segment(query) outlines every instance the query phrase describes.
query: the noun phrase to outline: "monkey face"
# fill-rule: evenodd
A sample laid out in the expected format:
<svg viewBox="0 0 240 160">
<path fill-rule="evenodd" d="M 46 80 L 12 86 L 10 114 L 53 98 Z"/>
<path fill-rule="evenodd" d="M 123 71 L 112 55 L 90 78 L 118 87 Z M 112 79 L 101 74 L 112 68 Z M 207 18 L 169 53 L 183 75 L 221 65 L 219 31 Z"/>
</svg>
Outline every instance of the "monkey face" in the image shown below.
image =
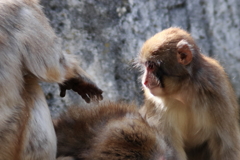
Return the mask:
<svg viewBox="0 0 240 160">
<path fill-rule="evenodd" d="M 142 78 L 142 83 L 144 88 L 149 90 L 154 96 L 158 96 L 160 97 L 170 95 L 177 92 L 176 91 L 181 87 L 181 82 L 183 81 L 184 77 L 188 77 L 188 72 L 186 68 L 182 65 L 177 62 L 177 56 L 176 52 L 172 49 L 170 53 L 164 53 L 163 51 L 159 50 L 160 51 L 153 53 L 156 55 L 152 56 L 156 58 L 152 59 L 154 58 L 146 59 L 146 60 L 142 62 L 144 70 L 144 72 Z"/>
<path fill-rule="evenodd" d="M 147 60 L 144 64 L 144 74 L 142 78 L 142 82 L 143 86 L 149 89 L 152 94 L 156 96 L 157 95 L 162 95 L 164 93 L 164 89 L 163 89 L 165 85 L 163 81 L 163 73 L 160 67 L 160 62 L 148 61 Z"/>
<path fill-rule="evenodd" d="M 172 92 L 174 91 L 172 90 L 177 88 L 173 86 L 173 84 L 176 84 L 178 80 L 178 77 L 176 76 L 171 76 L 166 73 L 161 65 L 158 65 L 161 63 L 156 63 L 151 61 L 147 61 L 144 66 L 144 71 L 145 69 L 142 79 L 142 83 L 144 88 L 149 90 L 154 96 L 160 96 L 168 95 Z"/>
</svg>

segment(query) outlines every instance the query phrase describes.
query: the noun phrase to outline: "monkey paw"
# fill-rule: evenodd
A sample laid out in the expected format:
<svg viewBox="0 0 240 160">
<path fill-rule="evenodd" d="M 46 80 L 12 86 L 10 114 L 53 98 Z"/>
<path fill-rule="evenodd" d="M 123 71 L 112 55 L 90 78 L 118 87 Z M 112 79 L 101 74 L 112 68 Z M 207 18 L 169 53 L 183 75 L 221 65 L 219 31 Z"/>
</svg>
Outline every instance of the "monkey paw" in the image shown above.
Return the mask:
<svg viewBox="0 0 240 160">
<path fill-rule="evenodd" d="M 90 103 L 90 100 L 94 100 L 99 101 L 103 99 L 102 93 L 104 92 L 95 85 L 95 84 L 88 80 L 85 80 L 85 81 L 81 78 L 73 78 L 66 81 L 63 84 L 59 84 L 60 90 L 60 96 L 63 97 L 65 96 L 66 92 L 66 90 L 70 90 L 71 89 L 76 92 L 88 103 Z"/>
</svg>

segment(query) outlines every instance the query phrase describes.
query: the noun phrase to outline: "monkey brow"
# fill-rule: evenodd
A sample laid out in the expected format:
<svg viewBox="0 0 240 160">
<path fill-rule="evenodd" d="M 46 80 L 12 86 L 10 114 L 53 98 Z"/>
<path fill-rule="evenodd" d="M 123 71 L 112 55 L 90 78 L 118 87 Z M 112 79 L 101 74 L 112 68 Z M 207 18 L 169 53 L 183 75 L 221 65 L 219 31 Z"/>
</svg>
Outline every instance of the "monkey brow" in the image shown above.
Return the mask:
<svg viewBox="0 0 240 160">
<path fill-rule="evenodd" d="M 149 60 L 144 63 L 146 66 L 155 66 L 160 67 L 160 65 L 162 61 L 160 60 Z"/>
<path fill-rule="evenodd" d="M 152 52 L 151 56 L 148 58 L 153 59 L 159 59 L 159 53 L 160 53 L 157 49 L 157 51 Z"/>
</svg>

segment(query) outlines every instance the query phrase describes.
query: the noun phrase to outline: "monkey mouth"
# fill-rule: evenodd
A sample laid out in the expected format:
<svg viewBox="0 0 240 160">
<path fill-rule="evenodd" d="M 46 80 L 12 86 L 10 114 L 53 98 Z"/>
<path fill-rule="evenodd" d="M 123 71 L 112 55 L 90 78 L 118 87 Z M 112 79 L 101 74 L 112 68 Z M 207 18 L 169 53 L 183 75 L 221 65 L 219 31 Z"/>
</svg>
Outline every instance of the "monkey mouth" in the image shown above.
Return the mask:
<svg viewBox="0 0 240 160">
<path fill-rule="evenodd" d="M 151 90 L 152 89 L 156 88 L 157 87 L 163 88 L 162 84 L 161 83 L 157 78 L 153 77 L 149 80 L 145 80 L 144 84 L 147 88 Z"/>
</svg>

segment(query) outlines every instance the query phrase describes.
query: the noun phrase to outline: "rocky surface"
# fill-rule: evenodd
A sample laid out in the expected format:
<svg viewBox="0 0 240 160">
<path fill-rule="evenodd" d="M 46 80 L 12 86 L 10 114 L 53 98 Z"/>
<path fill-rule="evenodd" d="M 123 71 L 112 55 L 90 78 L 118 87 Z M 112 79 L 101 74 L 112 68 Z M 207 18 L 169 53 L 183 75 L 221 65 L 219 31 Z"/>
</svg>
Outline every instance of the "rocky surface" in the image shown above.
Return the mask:
<svg viewBox="0 0 240 160">
<path fill-rule="evenodd" d="M 68 53 L 77 55 L 81 63 L 81 67 L 90 75 L 100 88 L 104 90 L 104 96 L 105 100 L 117 101 L 122 100 L 129 102 L 133 101 L 138 104 L 141 104 L 143 99 L 137 70 L 133 68 L 133 62 L 145 40 L 160 31 L 171 26 L 178 26 L 189 31 L 195 39 L 204 54 L 211 56 L 219 60 L 226 70 L 237 94 L 240 98 L 240 9 L 240 0 L 170 0 L 166 1 L 162 0 L 62 0 L 41 0 L 45 13 L 49 19 L 58 36 L 62 38 L 63 50 Z M 42 83 L 50 107 L 54 116 L 67 105 L 83 103 L 81 97 L 70 91 L 64 99 L 59 98 L 59 90 L 57 84 L 48 84 Z"/>
</svg>

